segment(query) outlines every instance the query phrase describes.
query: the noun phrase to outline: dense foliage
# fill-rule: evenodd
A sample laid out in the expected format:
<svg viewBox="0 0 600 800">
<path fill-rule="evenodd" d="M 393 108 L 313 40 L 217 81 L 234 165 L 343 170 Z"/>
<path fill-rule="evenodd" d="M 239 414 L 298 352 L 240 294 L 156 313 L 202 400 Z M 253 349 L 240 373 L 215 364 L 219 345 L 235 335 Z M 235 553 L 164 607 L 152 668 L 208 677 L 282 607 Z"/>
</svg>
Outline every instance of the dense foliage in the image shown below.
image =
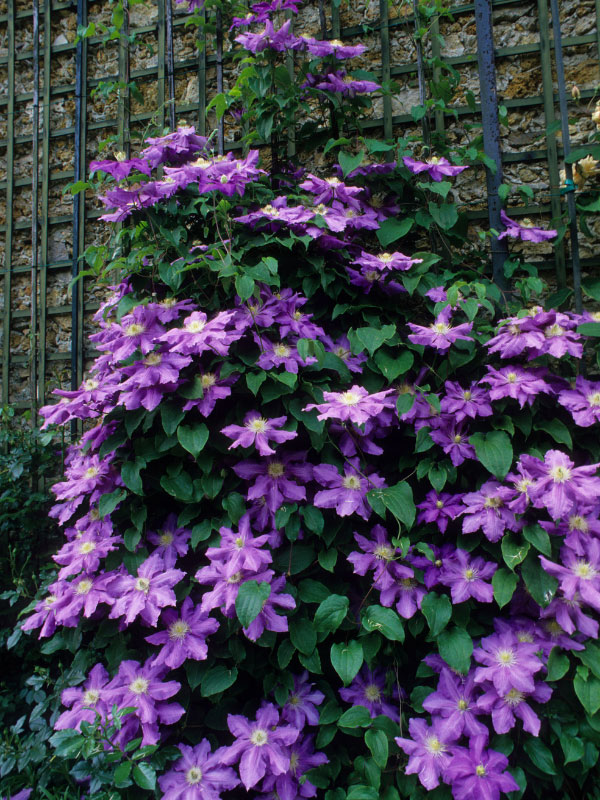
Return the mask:
<svg viewBox="0 0 600 800">
<path fill-rule="evenodd" d="M 65 542 L 54 557 L 59 569 L 21 627 L 39 632 L 43 652 L 65 655 L 53 664 L 54 696 L 37 715 L 53 727 L 54 763 L 7 773 L 10 792 L 34 786 L 40 797 L 207 799 L 238 797 L 369 800 L 406 798 L 595 797 L 600 789 L 596 768 L 600 743 L 600 651 L 597 643 L 600 606 L 600 446 L 592 433 L 600 420 L 600 382 L 590 375 L 598 315 L 541 307 L 544 286 L 533 267 L 513 255 L 505 267 L 515 289 L 505 292 L 490 279 L 483 242 L 468 238 L 466 213 L 452 202 L 453 176 L 486 158 L 479 145 L 432 155 L 413 136 L 385 142 L 360 135 L 360 113 L 381 90 L 373 76 L 339 69 L 363 48 L 294 35 L 280 11 L 294 12 L 296 0 L 275 1 L 232 23 L 247 64 L 232 92 L 220 99 L 221 111 L 237 108 L 248 137 L 271 144 L 267 149 L 222 156 L 189 126 L 149 139 L 138 156 L 92 163 L 113 181 L 102 188 L 107 220 L 119 222 L 106 266 L 100 249 L 88 251 L 89 264 L 121 278 L 96 316 L 98 358 L 83 385 L 43 410 L 47 425 L 85 421 L 85 434 L 68 450 L 64 480 L 55 484 L 52 517 L 64 528 Z M 286 124 L 303 114 L 325 171 L 284 160 Z M 509 211 L 501 236 L 530 243 L 556 239 L 556 231 L 512 221 Z M 299 73 L 291 76 L 284 59 L 296 53 Z"/>
</svg>

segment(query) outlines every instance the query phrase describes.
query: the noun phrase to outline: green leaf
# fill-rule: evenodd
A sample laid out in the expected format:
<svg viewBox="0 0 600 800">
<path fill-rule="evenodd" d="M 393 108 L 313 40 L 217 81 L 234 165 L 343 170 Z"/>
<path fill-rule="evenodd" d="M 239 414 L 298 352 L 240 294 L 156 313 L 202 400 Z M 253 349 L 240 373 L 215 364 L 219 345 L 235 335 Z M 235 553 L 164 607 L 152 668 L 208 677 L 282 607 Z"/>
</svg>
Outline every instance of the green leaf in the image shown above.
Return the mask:
<svg viewBox="0 0 600 800">
<path fill-rule="evenodd" d="M 399 375 L 404 374 L 412 367 L 414 360 L 414 354 L 408 350 L 403 351 L 397 358 L 393 358 L 386 353 L 380 350 L 375 354 L 374 359 L 377 365 L 386 379 L 390 382 L 394 381 Z"/>
<path fill-rule="evenodd" d="M 337 559 L 338 552 L 335 548 L 331 548 L 327 550 L 323 550 L 319 551 L 318 556 L 318 562 L 326 571 L 333 572 Z"/>
<path fill-rule="evenodd" d="M 216 666 L 208 671 L 203 677 L 201 681 L 201 696 L 208 697 L 224 691 L 234 684 L 237 678 L 238 671 L 235 667 L 230 670 L 222 666 Z"/>
<path fill-rule="evenodd" d="M 380 226 L 376 233 L 378 239 L 381 245 L 385 248 L 392 243 L 405 236 L 411 229 L 414 223 L 413 218 L 407 217 L 401 220 L 392 217 L 384 221 Z"/>
<path fill-rule="evenodd" d="M 550 775 L 556 775 L 557 773 L 551 751 L 543 743 L 539 738 L 527 737 L 523 744 L 523 748 L 535 766 L 542 771 L 543 774 Z"/>
<path fill-rule="evenodd" d="M 439 595 L 434 592 L 430 592 L 423 597 L 421 609 L 428 623 L 431 636 L 437 637 L 446 626 L 452 615 L 452 605 L 449 598 L 445 595 Z"/>
<path fill-rule="evenodd" d="M 577 332 L 587 336 L 594 337 L 600 337 L 600 323 L 594 323 L 583 323 L 577 327 Z"/>
<path fill-rule="evenodd" d="M 380 730 L 368 730 L 365 734 L 365 742 L 371 753 L 376 764 L 382 769 L 386 768 L 389 752 L 388 739 L 385 733 Z"/>
<path fill-rule="evenodd" d="M 306 655 L 310 655 L 315 648 L 317 641 L 317 637 L 314 625 L 307 619 L 303 618 L 295 619 L 289 621 L 289 631 L 291 641 L 295 648 Z"/>
<path fill-rule="evenodd" d="M 581 651 L 577 651 L 577 656 L 593 673 L 596 677 L 600 678 L 600 646 L 588 640 L 585 650 Z"/>
<path fill-rule="evenodd" d="M 534 428 L 548 433 L 556 442 L 567 445 L 570 448 L 572 448 L 572 438 L 566 425 L 561 421 L 557 419 L 553 419 L 551 420 L 542 420 L 534 424 Z"/>
<path fill-rule="evenodd" d="M 529 551 L 530 547 L 529 543 L 522 542 L 520 538 L 518 540 L 509 534 L 505 534 L 501 541 L 501 548 L 503 557 L 505 562 L 510 569 L 514 571 L 515 567 L 524 561 Z"/>
<path fill-rule="evenodd" d="M 549 604 L 555 595 L 558 584 L 557 579 L 545 572 L 537 556 L 532 554 L 525 560 L 521 566 L 521 574 L 527 589 L 533 598 L 540 606 L 545 607 Z"/>
<path fill-rule="evenodd" d="M 129 761 L 124 761 L 116 768 L 114 773 L 113 778 L 115 786 L 119 787 L 123 785 L 126 781 L 128 782 L 132 767 L 132 763 Z"/>
<path fill-rule="evenodd" d="M 378 348 L 382 346 L 384 342 L 392 338 L 396 332 L 396 325 L 386 325 L 379 329 L 371 327 L 358 328 L 354 333 L 354 337 L 358 342 L 360 347 L 355 348 L 358 350 L 367 349 L 371 357 Z"/>
<path fill-rule="evenodd" d="M 375 508 L 374 503 L 382 502 L 385 506 L 399 522 L 402 522 L 409 530 L 414 522 L 416 514 L 416 508 L 414 502 L 412 488 L 408 482 L 404 481 L 393 486 L 382 489 L 375 489 L 367 493 L 367 498 L 370 504 Z"/>
<path fill-rule="evenodd" d="M 478 459 L 488 471 L 494 475 L 499 480 L 504 480 L 511 466 L 513 458 L 513 451 L 510 439 L 506 433 L 502 431 L 492 431 L 486 435 L 481 433 L 473 434 L 468 441 L 475 447 L 476 454 Z"/>
<path fill-rule="evenodd" d="M 365 151 L 361 150 L 358 154 L 353 155 L 345 152 L 346 151 L 340 151 L 338 155 L 338 161 L 342 169 L 344 179 L 352 171 L 360 166 L 365 156 Z"/>
<path fill-rule="evenodd" d="M 494 574 L 492 578 L 492 585 L 496 602 L 500 608 L 504 607 L 511 599 L 517 586 L 518 576 L 513 572 L 505 568 L 499 568 Z"/>
<path fill-rule="evenodd" d="M 256 618 L 261 611 L 266 601 L 270 597 L 271 588 L 269 583 L 251 580 L 242 584 L 239 589 L 235 602 L 236 613 L 238 619 L 244 628 L 247 628 Z"/>
<path fill-rule="evenodd" d="M 164 432 L 169 436 L 173 435 L 185 414 L 178 406 L 171 402 L 161 404 L 160 408 L 161 410 L 161 416 Z"/>
<path fill-rule="evenodd" d="M 235 279 L 235 284 L 236 292 L 242 301 L 248 300 L 252 295 L 254 291 L 255 285 L 254 279 L 247 275 L 238 275 Z"/>
<path fill-rule="evenodd" d="M 303 506 L 302 513 L 304 523 L 309 530 L 319 535 L 323 534 L 324 526 L 324 518 L 322 512 L 317 508 L 313 506 Z"/>
<path fill-rule="evenodd" d="M 548 658 L 546 679 L 552 681 L 559 680 L 565 676 L 569 669 L 570 663 L 568 656 L 562 652 L 559 647 L 553 647 Z"/>
<path fill-rule="evenodd" d="M 75 756 L 81 749 L 85 741 L 83 736 L 79 733 L 71 729 L 55 732 L 49 739 L 50 742 L 54 748 L 55 755 L 60 758 L 69 758 Z"/>
<path fill-rule="evenodd" d="M 360 727 L 368 727 L 371 723 L 371 716 L 367 708 L 361 705 L 356 705 L 349 709 L 340 716 L 337 722 L 339 727 L 353 728 Z"/>
<path fill-rule="evenodd" d="M 434 202 L 429 202 L 428 209 L 435 222 L 444 230 L 448 230 L 454 226 L 458 220 L 458 212 L 455 205 L 446 203 L 438 205 Z"/>
<path fill-rule="evenodd" d="M 317 631 L 325 631 L 332 632 L 336 630 L 344 619 L 347 613 L 349 605 L 349 598 L 344 596 L 333 594 L 321 603 L 317 609 L 314 619 L 315 627 Z"/>
<path fill-rule="evenodd" d="M 137 764 L 133 767 L 132 776 L 134 781 L 140 788 L 148 790 L 154 790 L 156 783 L 156 774 L 154 768 L 149 764 L 141 762 Z"/>
<path fill-rule="evenodd" d="M 446 661 L 450 667 L 464 674 L 468 672 L 470 665 L 473 648 L 473 643 L 471 638 L 467 632 L 462 628 L 454 627 L 454 628 L 442 631 L 438 639 L 438 648 L 440 656 Z"/>
<path fill-rule="evenodd" d="M 246 381 L 247 385 L 250 390 L 255 396 L 267 377 L 267 373 L 263 371 L 258 373 L 250 373 L 246 374 Z"/>
<path fill-rule="evenodd" d="M 576 737 L 563 735 L 561 738 L 561 745 L 565 757 L 564 762 L 566 764 L 576 762 L 580 762 L 583 758 L 585 750 L 584 744 L 582 740 Z"/>
<path fill-rule="evenodd" d="M 551 544 L 549 534 L 539 524 L 535 523 L 524 526 L 523 537 L 538 550 L 547 556 L 551 556 Z"/>
<path fill-rule="evenodd" d="M 600 710 L 600 680 L 594 676 L 588 676 L 586 680 L 578 673 L 574 679 L 574 690 L 583 707 L 591 717 Z"/>
<path fill-rule="evenodd" d="M 369 631 L 379 631 L 387 640 L 404 642 L 405 634 L 402 621 L 399 616 L 392 608 L 388 608 L 377 605 L 371 605 L 366 610 L 363 616 L 363 627 Z"/>
<path fill-rule="evenodd" d="M 358 673 L 363 663 L 363 652 L 362 645 L 356 640 L 352 640 L 346 644 L 341 643 L 332 645 L 330 653 L 331 661 L 333 667 L 345 685 L 348 685 Z"/>
<path fill-rule="evenodd" d="M 136 494 L 143 495 L 143 486 L 140 474 L 140 470 L 145 466 L 145 462 L 141 461 L 130 461 L 123 463 L 121 469 L 121 477 L 125 485 L 128 489 Z"/>
<path fill-rule="evenodd" d="M 180 425 L 177 429 L 177 437 L 179 442 L 185 450 L 191 454 L 195 458 L 201 452 L 209 438 L 209 431 L 207 427 L 203 422 L 193 426 Z"/>
<path fill-rule="evenodd" d="M 163 475 L 160 479 L 160 485 L 167 493 L 179 500 L 186 502 L 190 502 L 193 497 L 193 485 L 191 477 L 187 472 L 183 470 L 177 474 L 172 474 Z"/>
<path fill-rule="evenodd" d="M 101 517 L 104 517 L 109 514 L 112 513 L 118 504 L 127 497 L 127 492 L 117 489 L 111 493 L 105 494 L 100 497 L 98 504 L 98 511 Z"/>
</svg>

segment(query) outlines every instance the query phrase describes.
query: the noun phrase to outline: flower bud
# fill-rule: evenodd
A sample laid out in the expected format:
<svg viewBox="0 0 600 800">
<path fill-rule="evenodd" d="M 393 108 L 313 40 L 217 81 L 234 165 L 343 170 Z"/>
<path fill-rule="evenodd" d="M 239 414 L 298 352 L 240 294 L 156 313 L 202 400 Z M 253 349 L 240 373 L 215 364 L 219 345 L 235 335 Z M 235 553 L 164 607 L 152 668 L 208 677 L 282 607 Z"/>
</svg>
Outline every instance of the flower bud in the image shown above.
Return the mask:
<svg viewBox="0 0 600 800">
<path fill-rule="evenodd" d="M 577 162 L 577 166 L 578 172 L 582 175 L 584 179 L 592 176 L 598 173 L 598 162 L 594 159 L 592 155 L 587 155 L 586 157 L 581 159 Z"/>
<path fill-rule="evenodd" d="M 571 94 L 573 99 L 578 101 L 581 97 L 581 92 L 579 88 L 576 84 L 574 84 L 571 89 Z"/>
</svg>

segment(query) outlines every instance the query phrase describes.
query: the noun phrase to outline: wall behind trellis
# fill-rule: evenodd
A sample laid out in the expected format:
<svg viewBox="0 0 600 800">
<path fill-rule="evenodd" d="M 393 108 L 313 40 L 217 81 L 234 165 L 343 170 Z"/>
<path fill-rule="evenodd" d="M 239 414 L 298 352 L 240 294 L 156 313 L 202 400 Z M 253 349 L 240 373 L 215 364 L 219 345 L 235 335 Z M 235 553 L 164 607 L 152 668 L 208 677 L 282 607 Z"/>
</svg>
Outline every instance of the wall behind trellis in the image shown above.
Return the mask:
<svg viewBox="0 0 600 800">
<path fill-rule="evenodd" d="M 91 317 L 103 292 L 90 281 L 78 282 L 74 299 L 69 288 L 73 266 L 87 245 L 107 240 L 107 226 L 96 218 L 102 213 L 93 197 L 63 195 L 64 186 L 87 175 L 87 163 L 98 155 L 99 142 L 113 136 L 115 150 L 133 150 L 150 124 L 170 125 L 170 98 L 174 97 L 175 118 L 209 132 L 217 123 L 204 109 L 216 91 L 220 71 L 213 40 L 198 54 L 194 27 L 185 27 L 186 15 L 179 5 L 169 9 L 163 0 L 133 6 L 128 15 L 129 32 L 136 35 L 129 47 L 124 40 L 105 43 L 99 35 L 75 43 L 78 25 L 109 23 L 112 7 L 106 0 L 73 3 L 42 0 L 6 0 L 0 6 L 0 233 L 4 244 L 0 258 L 0 333 L 2 402 L 25 408 L 43 403 L 54 386 L 71 387 L 72 375 L 79 381 L 92 352 L 87 343 Z M 501 130 L 505 182 L 530 185 L 536 191 L 535 204 L 517 211 L 547 222 L 559 213 L 564 203 L 558 191 L 561 146 L 560 134 L 546 132 L 557 113 L 556 87 L 550 61 L 542 56 L 553 48 L 546 0 L 496 0 L 493 4 L 498 100 L 507 107 L 509 125 Z M 394 77 L 402 89 L 389 103 L 377 100 L 367 126 L 371 136 L 417 130 L 409 110 L 419 104 L 412 4 L 345 0 L 339 8 L 325 4 L 327 36 L 368 44 L 369 50 L 352 64 Z M 578 84 L 583 101 L 569 104 L 572 146 L 584 145 L 593 126 L 590 116 L 600 79 L 600 0 L 563 0 L 560 7 L 567 86 Z M 478 119 L 464 100 L 468 89 L 479 99 L 476 33 L 473 4 L 454 7 L 452 20 L 441 18 L 438 26 L 446 42 L 441 55 L 462 74 L 461 86 L 454 102 L 459 114 L 458 122 L 438 115 L 433 124 L 446 127 L 452 142 L 465 143 Z M 455 199 L 468 206 L 474 231 L 487 220 L 484 168 L 463 172 L 456 184 Z M 566 247 L 532 246 L 531 254 L 553 281 L 556 269 L 570 268 L 568 241 Z M 307 4 L 295 22 L 295 31 L 322 36 L 318 6 Z M 599 269 L 599 237 L 580 239 L 584 275 Z M 100 81 L 135 81 L 144 101 L 122 92 L 106 97 L 97 89 Z M 226 36 L 222 73 L 225 89 L 233 75 Z M 225 148 L 235 146 L 236 127 L 225 125 Z"/>
</svg>

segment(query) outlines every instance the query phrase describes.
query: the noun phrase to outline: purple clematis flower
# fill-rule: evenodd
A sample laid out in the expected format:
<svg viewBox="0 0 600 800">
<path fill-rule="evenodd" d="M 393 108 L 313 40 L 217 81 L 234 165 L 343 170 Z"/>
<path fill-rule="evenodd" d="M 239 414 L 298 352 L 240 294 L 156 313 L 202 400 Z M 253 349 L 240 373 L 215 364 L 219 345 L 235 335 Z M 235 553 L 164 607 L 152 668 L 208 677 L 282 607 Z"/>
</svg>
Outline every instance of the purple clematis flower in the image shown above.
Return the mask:
<svg viewBox="0 0 600 800">
<path fill-rule="evenodd" d="M 442 534 L 445 533 L 450 520 L 454 520 L 463 510 L 462 495 L 454 495 L 444 492 L 438 494 L 435 490 L 431 490 L 427 495 L 425 500 L 416 506 L 420 509 L 417 522 L 435 523 Z"/>
<path fill-rule="evenodd" d="M 448 176 L 453 177 L 468 168 L 468 166 L 452 166 L 449 161 L 443 157 L 438 157 L 434 156 L 424 162 L 416 160 L 410 157 L 403 157 L 404 165 L 414 174 L 418 174 L 426 172 L 433 181 L 439 182 Z"/>
<path fill-rule="evenodd" d="M 209 741 L 204 739 L 194 747 L 183 744 L 178 745 L 182 757 L 176 761 L 170 771 L 158 779 L 159 786 L 163 793 L 162 800 L 219 800 L 222 791 L 228 791 L 238 786 L 240 782 L 233 769 L 222 766 L 222 758 L 225 748 L 221 748 L 212 753 Z"/>
<path fill-rule="evenodd" d="M 156 546 L 155 552 L 160 554 L 164 561 L 165 568 L 169 569 L 175 566 L 177 559 L 186 555 L 189 548 L 189 540 L 191 536 L 191 531 L 182 527 L 177 527 L 177 515 L 173 513 L 166 518 L 161 529 L 155 532 L 147 531 L 147 537 L 150 542 Z"/>
<path fill-rule="evenodd" d="M 493 411 L 488 399 L 488 392 L 474 383 L 467 389 L 463 389 L 458 382 L 445 381 L 445 395 L 441 400 L 441 409 L 443 413 L 452 415 L 458 423 L 467 417 L 474 418 L 478 416 L 486 417 L 492 415 Z"/>
<path fill-rule="evenodd" d="M 64 565 L 58 574 L 59 579 L 63 579 L 71 575 L 76 575 L 82 572 L 93 573 L 98 570 L 101 559 L 105 558 L 109 552 L 116 550 L 118 545 L 124 540 L 119 536 L 99 536 L 97 532 L 92 530 L 84 532 L 71 541 L 66 543 L 53 558 L 59 564 Z M 105 526 L 111 531 L 112 526 Z"/>
<path fill-rule="evenodd" d="M 162 614 L 162 621 L 166 626 L 166 630 L 154 634 L 144 639 L 152 645 L 164 645 L 154 660 L 154 664 L 159 665 L 163 664 L 171 669 L 176 669 L 189 659 L 198 661 L 206 659 L 208 650 L 206 642 L 206 638 L 220 627 L 217 620 L 206 615 L 199 606 L 194 606 L 190 597 L 186 597 L 182 604 L 180 614 L 174 609 L 165 609 Z"/>
<path fill-rule="evenodd" d="M 210 547 L 206 549 L 206 555 L 212 562 L 219 561 L 227 564 L 228 569 L 235 571 L 240 569 L 260 572 L 273 560 L 270 551 L 260 549 L 268 540 L 268 535 L 253 537 L 250 522 L 249 514 L 245 513 L 239 520 L 237 533 L 230 529 L 225 527 L 220 528 L 221 541 L 218 547 Z"/>
<path fill-rule="evenodd" d="M 507 792 L 518 791 L 520 787 L 512 776 L 505 771 L 508 764 L 507 758 L 502 754 L 493 750 L 483 750 L 487 741 L 487 736 L 477 736 L 471 741 L 469 749 L 458 747 L 454 747 L 452 760 L 446 772 L 445 778 L 452 787 L 453 797 L 457 800 L 499 800 L 500 792 Z"/>
<path fill-rule="evenodd" d="M 405 770 L 406 774 L 417 774 L 420 782 L 426 789 L 431 790 L 438 786 L 446 771 L 451 761 L 452 742 L 458 738 L 458 733 L 452 729 L 446 720 L 434 718 L 431 728 L 427 726 L 425 720 L 414 718 L 409 720 L 409 731 L 411 739 L 395 737 L 396 744 L 410 757 Z"/>
<path fill-rule="evenodd" d="M 109 616 L 113 618 L 124 617 L 123 624 L 128 626 L 139 616 L 149 625 L 156 627 L 160 613 L 160 609 L 166 606 L 176 606 L 175 594 L 172 587 L 186 576 L 185 572 L 175 569 L 166 569 L 163 558 L 159 553 L 155 553 L 145 560 L 137 570 L 137 577 L 124 573 L 118 575 L 108 583 L 107 588 L 115 601 Z"/>
<path fill-rule="evenodd" d="M 399 252 L 392 252 L 394 253 L 385 252 L 378 255 L 372 255 L 362 250 L 361 254 L 353 263 L 368 269 L 374 269 L 383 271 L 388 270 L 400 270 L 405 271 L 409 269 L 413 264 L 422 263 L 424 259 L 413 259 Z"/>
<path fill-rule="evenodd" d="M 600 612 L 600 540 L 592 539 L 584 544 L 582 553 L 578 553 L 566 546 L 562 547 L 560 552 L 561 564 L 556 564 L 540 554 L 540 560 L 545 571 L 559 580 L 559 586 L 566 599 L 572 601 L 577 600 Z"/>
<path fill-rule="evenodd" d="M 284 367 L 286 372 L 297 374 L 299 366 L 306 366 L 316 363 L 317 359 L 313 356 L 307 356 L 305 360 L 301 358 L 294 343 L 279 342 L 273 343 L 266 337 L 253 334 L 256 344 L 260 347 L 261 351 L 256 363 L 261 369 L 270 370 L 282 366 Z"/>
<path fill-rule="evenodd" d="M 439 582 L 443 585 L 450 587 L 453 604 L 462 603 L 471 597 L 481 602 L 493 602 L 493 587 L 487 580 L 491 579 L 497 568 L 496 564 L 489 562 L 478 556 L 472 556 L 464 550 L 457 548 L 452 557 L 444 559 L 443 565 L 439 573 Z"/>
<path fill-rule="evenodd" d="M 475 648 L 473 655 L 476 661 L 484 665 L 476 668 L 474 677 L 475 683 L 490 681 L 498 693 L 504 696 L 512 689 L 525 693 L 532 693 L 535 689 L 533 675 L 543 667 L 543 662 L 537 657 L 538 646 L 533 643 L 518 640 L 513 633 L 508 631 L 504 633 L 491 635 L 482 639 L 479 647 Z"/>
<path fill-rule="evenodd" d="M 319 725 L 319 713 L 316 707 L 322 703 L 325 698 L 323 693 L 313 688 L 314 684 L 309 681 L 309 672 L 305 670 L 300 676 L 294 676 L 294 685 L 281 712 L 281 717 L 300 731 L 306 725 Z"/>
<path fill-rule="evenodd" d="M 499 240 L 507 236 L 509 237 L 531 242 L 538 243 L 552 239 L 557 236 L 557 230 L 551 229 L 545 230 L 535 226 L 531 220 L 525 218 L 519 223 L 509 218 L 505 211 L 501 209 L 500 214 L 502 223 L 506 226 L 506 230 L 502 231 L 497 237 Z"/>
<path fill-rule="evenodd" d="M 351 350 L 351 346 L 347 336 L 342 336 L 335 341 L 328 336 L 324 336 L 321 340 L 326 350 L 332 353 L 340 358 L 351 372 L 361 373 L 363 369 L 361 365 L 367 361 L 367 357 L 364 353 L 353 357 Z"/>
<path fill-rule="evenodd" d="M 533 693 L 525 694 L 514 688 L 504 695 L 499 695 L 492 685 L 482 685 L 484 692 L 477 700 L 477 707 L 486 713 L 491 714 L 494 730 L 500 734 L 506 733 L 515 726 L 517 716 L 523 723 L 523 728 L 534 736 L 538 736 L 541 725 L 540 719 L 530 706 L 525 701 L 530 698 L 541 703 L 546 703 L 552 695 L 552 690 L 545 682 L 537 682 Z"/>
<path fill-rule="evenodd" d="M 247 447 L 255 446 L 260 454 L 264 456 L 274 455 L 275 450 L 270 447 L 269 440 L 273 440 L 278 444 L 297 437 L 297 431 L 277 430 L 285 424 L 287 417 L 285 416 L 269 419 L 262 417 L 258 411 L 249 411 L 244 418 L 244 426 L 230 425 L 220 430 L 224 435 L 234 440 L 228 449 L 236 448 L 240 446 Z"/>
<path fill-rule="evenodd" d="M 472 671 L 464 679 L 444 666 L 441 670 L 436 691 L 429 695 L 423 702 L 423 708 L 433 715 L 437 714 L 446 721 L 451 730 L 455 730 L 458 737 L 464 733 L 470 737 L 478 735 L 487 735 L 488 731 L 485 725 L 477 720 L 476 716 L 482 713 L 475 700 L 476 687 Z"/>
<path fill-rule="evenodd" d="M 395 400 L 389 396 L 395 392 L 392 388 L 375 394 L 370 394 L 361 386 L 355 385 L 343 393 L 331 392 L 323 392 L 324 402 L 320 404 L 309 404 L 302 411 L 308 411 L 316 408 L 319 412 L 317 419 L 321 420 L 330 418 L 352 422 L 358 425 L 364 424 L 372 417 L 376 416 L 385 408 L 394 408 Z"/>
<path fill-rule="evenodd" d="M 227 720 L 228 728 L 236 738 L 235 742 L 224 751 L 221 763 L 227 765 L 239 762 L 240 779 L 248 791 L 264 777 L 268 770 L 270 775 L 280 775 L 286 773 L 290 766 L 290 758 L 287 748 L 295 742 L 300 732 L 292 726 L 280 725 L 279 713 L 274 705 L 266 704 L 258 710 L 254 723 L 240 715 L 229 714 Z"/>
<path fill-rule="evenodd" d="M 276 776 L 271 774 L 266 775 L 261 786 L 261 791 L 269 793 L 262 796 L 261 800 L 277 800 L 287 798 L 301 799 L 314 797 L 317 793 L 317 788 L 306 778 L 302 779 L 307 771 L 328 762 L 325 753 L 314 753 L 313 736 L 308 735 L 298 739 L 289 748 L 290 765 L 287 772 Z"/>
<path fill-rule="evenodd" d="M 448 306 L 439 313 L 434 323 L 428 326 L 422 326 L 411 323 L 407 323 L 412 332 L 408 337 L 411 342 L 434 348 L 441 351 L 447 351 L 452 344 L 458 340 L 473 341 L 469 334 L 473 326 L 472 322 L 464 323 L 454 326 L 450 325 L 452 309 Z"/>
<path fill-rule="evenodd" d="M 188 393 L 183 392 L 187 398 L 187 402 L 183 406 L 183 410 L 187 411 L 196 407 L 202 416 L 207 417 L 211 414 L 215 407 L 217 401 L 225 398 L 231 395 L 231 386 L 238 380 L 239 375 L 235 374 L 223 379 L 220 378 L 220 367 L 217 367 L 214 372 L 201 372 L 196 376 L 200 383 L 202 394 L 200 397 L 192 396 Z"/>
<path fill-rule="evenodd" d="M 112 176 L 117 182 L 128 176 L 131 172 L 135 170 L 149 176 L 151 175 L 151 166 L 146 160 L 139 158 L 133 158 L 127 159 L 124 153 L 116 153 L 116 160 L 103 160 L 90 162 L 89 167 L 90 173 L 101 171 Z"/>
<path fill-rule="evenodd" d="M 564 390 L 559 393 L 558 398 L 558 402 L 570 412 L 577 426 L 588 427 L 600 421 L 600 382 L 595 382 L 589 381 L 581 376 L 577 376 L 574 389 Z"/>
<path fill-rule="evenodd" d="M 478 492 L 466 493 L 462 499 L 465 506 L 462 533 L 473 533 L 481 528 L 490 542 L 500 541 L 506 530 L 517 531 L 521 527 L 514 513 L 507 508 L 507 502 L 513 498 L 514 492 L 507 487 L 503 487 L 497 481 L 488 481 L 483 484 Z"/>
<path fill-rule="evenodd" d="M 348 186 L 336 176 L 324 179 L 308 173 L 307 179 L 298 187 L 315 195 L 314 202 L 315 206 L 321 203 L 325 204 L 332 200 L 338 200 L 360 211 L 360 204 L 357 198 L 364 191 L 362 187 Z"/>
<path fill-rule="evenodd" d="M 286 617 L 275 612 L 275 607 L 287 609 L 294 609 L 296 605 L 294 598 L 289 594 L 280 591 L 285 585 L 285 579 L 283 576 L 272 580 L 270 588 L 270 594 L 264 602 L 261 610 L 257 616 L 250 624 L 247 628 L 243 628 L 244 633 L 251 641 L 257 641 L 265 630 L 280 632 L 284 632 L 288 631 L 288 622 Z"/>
<path fill-rule="evenodd" d="M 69 709 L 61 714 L 54 725 L 54 730 L 74 729 L 79 730 L 83 721 L 93 724 L 96 720 L 98 712 L 105 719 L 109 713 L 109 707 L 104 697 L 104 690 L 109 681 L 109 675 L 102 664 L 96 664 L 90 671 L 83 688 L 71 687 L 61 691 L 61 703 Z"/>
<path fill-rule="evenodd" d="M 400 563 L 400 551 L 390 544 L 387 531 L 380 525 L 375 525 L 371 531 L 372 541 L 355 532 L 354 538 L 363 552 L 351 552 L 346 559 L 353 565 L 355 574 L 364 575 L 369 571 L 374 571 L 373 579 L 374 585 L 381 590 L 395 586 L 397 581 L 403 578 L 411 578 L 415 575 L 412 569 Z"/>
<path fill-rule="evenodd" d="M 247 500 L 256 500 L 264 496 L 268 510 L 275 512 L 286 501 L 294 502 L 306 500 L 306 489 L 299 483 L 306 483 L 313 478 L 313 467 L 306 462 L 306 451 L 302 451 L 268 458 L 262 462 L 247 461 L 238 463 L 233 468 L 237 475 L 246 480 L 256 479 L 254 483 L 248 488 Z"/>
<path fill-rule="evenodd" d="M 241 584 L 250 579 L 258 581 L 271 583 L 274 573 L 271 569 L 257 574 L 254 570 L 244 570 L 232 568 L 227 562 L 213 561 L 210 566 L 206 566 L 197 571 L 195 577 L 201 584 L 213 585 L 213 589 L 203 595 L 201 603 L 202 612 L 207 612 L 218 607 L 224 615 L 230 618 L 235 617 L 235 601 Z"/>
<path fill-rule="evenodd" d="M 353 513 L 358 513 L 365 521 L 371 514 L 371 508 L 367 505 L 366 496 L 369 489 L 385 487 L 385 481 L 379 475 L 372 473 L 367 476 L 362 474 L 358 471 L 358 460 L 351 459 L 345 464 L 343 476 L 332 464 L 322 464 L 315 467 L 313 472 L 315 481 L 328 488 L 316 493 L 314 500 L 314 506 L 321 508 L 334 508 L 339 516 L 346 516 Z"/>
<path fill-rule="evenodd" d="M 371 719 L 383 714 L 396 722 L 400 721 L 399 707 L 391 704 L 387 699 L 385 694 L 386 676 L 386 670 L 382 668 L 372 671 L 365 666 L 348 687 L 340 689 L 339 694 L 343 700 L 354 705 L 362 705 L 369 710 Z M 398 686 L 394 686 L 392 692 L 392 699 L 398 700 L 399 696 Z"/>
<path fill-rule="evenodd" d="M 475 448 L 468 441 L 469 437 L 469 433 L 462 423 L 458 423 L 454 421 L 453 417 L 447 416 L 432 421 L 436 427 L 430 431 L 430 437 L 437 444 L 442 447 L 443 451 L 449 455 L 453 465 L 458 466 L 463 463 L 466 459 L 476 459 Z"/>
<path fill-rule="evenodd" d="M 529 490 L 529 497 L 536 508 L 546 507 L 553 518 L 558 519 L 568 514 L 577 503 L 585 504 L 600 496 L 600 478 L 594 476 L 600 464 L 577 467 L 566 454 L 556 450 L 550 450 L 545 453 L 544 461 L 526 454 L 521 456 L 520 462 L 535 481 Z"/>
<path fill-rule="evenodd" d="M 491 400 L 496 400 L 509 397 L 518 401 L 522 409 L 526 403 L 531 406 L 536 396 L 541 393 L 553 394 L 553 388 L 542 379 L 548 374 L 545 368 L 528 369 L 515 365 L 510 365 L 497 369 L 487 365 L 488 374 L 480 380 L 490 385 L 489 396 Z"/>
<path fill-rule="evenodd" d="M 235 316 L 235 311 L 222 311 L 209 321 L 206 314 L 200 311 L 194 311 L 191 315 L 184 319 L 182 328 L 174 328 L 163 334 L 160 339 L 168 345 L 171 352 L 175 352 L 185 355 L 199 355 L 206 351 L 211 350 L 221 356 L 226 356 L 232 343 L 241 337 L 241 333 L 234 330 L 227 330 L 227 326 L 231 324 Z"/>
</svg>

